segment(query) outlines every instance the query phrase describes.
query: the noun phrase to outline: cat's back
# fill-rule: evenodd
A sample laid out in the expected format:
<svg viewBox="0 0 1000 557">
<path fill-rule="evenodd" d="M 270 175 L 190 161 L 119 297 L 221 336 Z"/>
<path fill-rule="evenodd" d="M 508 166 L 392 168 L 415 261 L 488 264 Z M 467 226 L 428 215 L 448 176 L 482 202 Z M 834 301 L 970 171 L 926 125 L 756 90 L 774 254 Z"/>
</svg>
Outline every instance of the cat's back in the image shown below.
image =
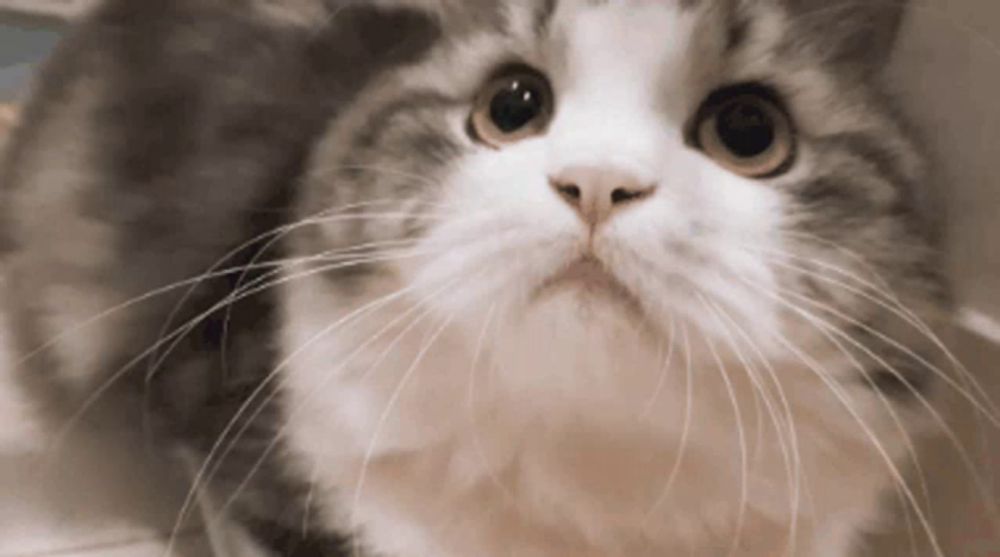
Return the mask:
<svg viewBox="0 0 1000 557">
<path fill-rule="evenodd" d="M 234 288 L 239 274 L 222 273 L 212 280 L 190 280 L 212 269 L 231 269 L 247 263 L 262 243 L 247 242 L 285 224 L 296 180 L 313 142 L 352 95 L 386 64 L 405 61 L 433 34 L 426 22 L 404 14 L 377 13 L 369 8 L 328 8 L 320 1 L 280 3 L 258 0 L 108 0 L 71 29 L 41 74 L 0 167 L 0 255 L 7 279 L 5 295 L 12 316 L 15 351 L 32 354 L 33 378 L 85 391 L 128 363 L 161 353 L 150 349 L 168 328 L 205 315 Z M 218 343 L 218 320 L 207 318 L 189 332 L 199 345 L 193 352 L 211 351 Z M 258 329 L 268 327 L 269 303 L 263 296 L 249 310 Z"/>
</svg>

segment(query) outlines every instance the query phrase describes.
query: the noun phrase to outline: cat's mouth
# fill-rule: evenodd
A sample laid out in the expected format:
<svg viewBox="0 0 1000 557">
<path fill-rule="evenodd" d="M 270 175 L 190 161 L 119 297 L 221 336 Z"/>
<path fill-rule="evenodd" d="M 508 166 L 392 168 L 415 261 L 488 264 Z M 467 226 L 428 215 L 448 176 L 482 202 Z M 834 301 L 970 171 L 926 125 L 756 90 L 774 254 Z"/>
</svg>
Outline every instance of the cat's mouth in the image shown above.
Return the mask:
<svg viewBox="0 0 1000 557">
<path fill-rule="evenodd" d="M 619 302 L 623 302 L 631 306 L 639 307 L 638 300 L 634 294 L 606 268 L 604 264 L 592 256 L 584 255 L 562 268 L 544 281 L 536 290 L 534 298 L 537 299 L 568 291 L 583 295 L 610 299 Z"/>
</svg>

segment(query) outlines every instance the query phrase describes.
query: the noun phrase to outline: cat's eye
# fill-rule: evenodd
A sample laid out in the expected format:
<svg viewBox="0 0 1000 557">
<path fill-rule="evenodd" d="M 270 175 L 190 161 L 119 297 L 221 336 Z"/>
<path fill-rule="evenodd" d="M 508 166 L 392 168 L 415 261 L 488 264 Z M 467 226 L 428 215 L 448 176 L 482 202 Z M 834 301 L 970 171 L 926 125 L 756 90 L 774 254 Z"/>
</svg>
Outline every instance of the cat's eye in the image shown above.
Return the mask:
<svg viewBox="0 0 1000 557">
<path fill-rule="evenodd" d="M 696 116 L 693 130 L 695 143 L 704 153 L 725 168 L 739 175 L 751 178 L 764 178 L 773 177 L 787 171 L 792 165 L 796 154 L 795 131 L 791 120 L 774 93 L 766 88 L 754 85 L 742 85 L 722 89 L 709 96 Z"/>
<path fill-rule="evenodd" d="M 469 125 L 471 134 L 478 140 L 496 149 L 544 133 L 554 114 L 554 98 L 548 80 L 538 72 L 527 67 L 517 66 L 503 70 L 487 83 L 476 97 Z"/>
</svg>

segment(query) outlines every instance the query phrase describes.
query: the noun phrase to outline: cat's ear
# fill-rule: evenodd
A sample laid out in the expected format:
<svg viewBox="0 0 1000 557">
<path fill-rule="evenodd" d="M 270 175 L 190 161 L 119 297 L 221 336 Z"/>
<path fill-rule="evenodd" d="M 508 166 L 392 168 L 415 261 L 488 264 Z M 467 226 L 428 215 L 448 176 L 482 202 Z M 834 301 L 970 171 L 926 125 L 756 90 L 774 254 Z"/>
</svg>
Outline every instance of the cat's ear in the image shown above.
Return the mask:
<svg viewBox="0 0 1000 557">
<path fill-rule="evenodd" d="M 814 51 L 826 61 L 865 71 L 876 71 L 882 68 L 892 53 L 910 0 L 781 0 L 787 7 L 791 17 L 793 31 L 811 45 Z"/>
</svg>

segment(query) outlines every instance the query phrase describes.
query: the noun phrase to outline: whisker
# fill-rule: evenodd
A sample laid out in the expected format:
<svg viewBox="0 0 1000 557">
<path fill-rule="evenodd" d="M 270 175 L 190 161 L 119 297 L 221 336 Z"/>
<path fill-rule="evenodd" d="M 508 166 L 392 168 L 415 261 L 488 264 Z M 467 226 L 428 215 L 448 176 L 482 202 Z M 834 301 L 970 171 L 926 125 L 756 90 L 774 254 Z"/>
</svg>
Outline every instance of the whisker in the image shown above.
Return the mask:
<svg viewBox="0 0 1000 557">
<path fill-rule="evenodd" d="M 799 459 L 798 438 L 794 425 L 792 411 L 775 372 L 771 368 L 771 378 L 780 395 L 786 419 L 782 422 L 780 414 L 777 410 L 756 368 L 745 356 L 739 348 L 737 341 L 729 327 L 739 327 L 732 318 L 716 303 L 710 300 L 706 300 L 718 322 L 725 332 L 729 343 L 746 370 L 755 388 L 764 399 L 777 435 L 789 485 L 790 495 L 791 522 L 785 555 L 794 555 L 795 551 L 798 524 L 801 463 Z M 744 341 L 754 347 L 748 336 L 744 333 Z M 767 361 L 757 348 L 758 354 L 765 363 Z"/>
<path fill-rule="evenodd" d="M 778 332 L 773 332 L 772 336 L 787 350 L 806 365 L 815 376 L 820 379 L 848 412 L 857 424 L 887 466 L 888 471 L 913 510 L 932 545 L 936 557 L 945 557 L 935 533 L 927 516 L 923 511 L 913 491 L 909 488 L 903 475 L 881 441 L 851 402 L 844 388 L 831 379 L 823 366 L 797 348 L 783 335 Z M 760 289 L 766 295 L 770 294 L 766 290 Z"/>
<path fill-rule="evenodd" d="M 456 284 L 464 277 L 456 277 L 431 293 L 412 307 L 396 317 L 360 345 L 329 371 L 313 393 L 321 393 L 332 378 L 361 352 L 392 328 L 401 323 L 421 307 L 452 288 Z M 222 507 L 223 515 L 235 502 L 240 494 L 246 487 L 275 448 L 279 439 L 285 435 L 292 420 L 288 419 L 285 424 L 280 428 L 266 448 Z M 218 457 L 216 466 L 207 475 L 205 482 L 210 482 L 218 468 L 255 418 L 270 401 L 278 394 L 276 390 L 270 394 L 242 428 L 234 435 L 227 449 Z M 370 370 L 377 366 L 410 330 L 432 312 L 430 308 L 419 315 L 400 333 L 396 337 L 369 368 Z M 290 419 L 294 417 L 311 403 L 313 397 L 310 397 L 291 412 Z M 306 344 L 312 344 L 330 331 L 326 330 L 308 340 Z M 285 361 L 286 365 L 306 348 L 301 346 L 296 352 Z M 315 485 L 317 478 L 311 477 L 310 486 Z M 208 467 L 208 458 L 204 464 Z M 220 435 L 219 445 L 223 440 Z"/>
<path fill-rule="evenodd" d="M 854 407 L 850 404 L 849 399 L 841 387 L 831 380 L 824 372 L 823 367 L 784 340 L 778 340 L 798 358 L 802 360 L 829 388 L 848 411 L 886 464 L 890 473 L 912 508 L 931 543 L 936 557 L 945 557 L 935 533 L 928 518 L 921 508 L 912 490 L 908 488 L 904 477 L 878 438 Z"/>
<path fill-rule="evenodd" d="M 927 506 L 927 521 L 933 522 L 930 504 L 931 497 L 924 469 L 919 459 L 916 447 L 897 413 L 885 396 L 879 392 L 873 380 L 868 376 L 860 362 L 840 343 L 830 333 L 836 334 L 877 358 L 874 354 L 848 336 L 810 314 L 806 312 L 801 315 L 817 329 L 840 350 L 867 382 L 869 386 L 876 394 L 902 436 L 911 465 L 918 480 L 921 493 Z M 908 530 L 911 547 L 916 548 L 915 534 L 908 505 L 897 485 L 896 493 L 900 498 Z M 901 378 L 903 376 L 891 366 L 884 364 Z M 918 393 L 914 392 L 924 403 L 931 407 Z M 941 420 L 942 427 L 948 427 Z"/>
<path fill-rule="evenodd" d="M 319 339 L 343 326 L 404 296 L 413 289 L 411 287 L 398 290 L 369 302 L 354 310 L 329 325 L 284 359 L 270 372 L 263 378 L 261 382 L 240 406 L 221 432 L 194 476 L 191 487 L 181 507 L 174 531 L 182 524 L 190 510 L 195 495 L 201 485 L 209 483 L 221 466 L 233 445 L 217 457 L 225 440 L 259 397 L 263 395 L 282 370 L 315 342 Z M 259 405 L 257 410 L 246 422 L 236 437 L 237 440 L 250 426 L 253 421 L 270 401 L 270 396 Z"/>
<path fill-rule="evenodd" d="M 406 370 L 389 399 L 378 421 L 370 443 L 365 453 L 360 474 L 354 492 L 349 522 L 355 529 L 358 525 L 357 513 L 360 506 L 362 492 L 367 479 L 368 469 L 374 457 L 378 439 L 399 399 L 426 355 L 452 322 L 454 317 L 448 317 L 430 337 L 415 358 L 413 364 Z M 357 545 L 355 545 L 355 555 L 359 555 Z"/>
<path fill-rule="evenodd" d="M 340 214 L 358 208 L 365 204 L 356 205 L 338 208 L 339 213 L 332 215 L 306 218 L 265 233 L 233 250 L 223 257 L 220 262 L 233 258 L 255 244 L 266 239 L 266 243 L 257 249 L 250 262 L 251 266 L 272 247 L 290 233 L 307 226 L 349 221 L 390 220 L 408 220 L 418 218 L 430 218 L 425 215 L 397 211 L 384 213 L 356 213 Z M 193 294 L 200 281 L 194 284 L 174 306 L 172 310 L 165 320 L 160 333 L 161 337 L 169 329 L 180 310 Z M 238 291 L 248 271 L 239 276 L 236 285 Z"/>
<path fill-rule="evenodd" d="M 489 327 L 495 315 L 497 307 L 495 303 L 490 309 L 481 333 L 477 341 L 472 364 L 470 368 L 466 397 L 467 408 L 474 447 L 491 481 L 504 497 L 512 506 L 516 504 L 514 496 L 510 490 L 492 468 L 478 432 L 478 422 L 475 411 L 476 391 L 476 381 L 478 365 L 484 348 Z"/>
<path fill-rule="evenodd" d="M 195 287 L 206 280 L 223 277 L 240 273 L 249 268 L 250 270 L 274 268 L 290 261 L 295 261 L 297 258 L 283 258 L 253 265 L 242 265 L 217 270 L 219 264 L 230 259 L 260 239 L 276 232 L 270 231 L 234 250 L 206 272 L 190 278 L 177 281 L 154 289 L 120 303 L 101 312 L 54 335 L 44 343 L 34 348 L 14 363 L 15 367 L 22 365 L 45 350 L 52 347 L 66 336 L 73 334 L 106 318 L 118 312 L 126 310 L 138 304 L 169 293 L 184 287 Z"/>
<path fill-rule="evenodd" d="M 989 414 L 977 408 L 973 416 L 982 447 L 988 446 L 987 435 L 983 422 L 983 414 L 996 416 L 1000 416 L 1000 412 L 992 398 L 981 385 L 974 374 L 963 364 L 932 329 L 915 313 L 906 308 L 890 290 L 888 283 L 863 256 L 836 243 L 812 234 L 799 232 L 788 236 L 800 236 L 831 247 L 857 262 L 883 285 L 883 295 L 906 315 L 897 315 L 927 337 L 942 353 L 957 372 L 958 376 L 964 387 L 977 391 L 983 399 L 983 404 L 990 408 Z M 854 291 L 854 293 L 888 309 L 895 314 L 894 310 L 877 300 L 867 297 L 866 293 Z M 829 278 L 819 274 L 814 274 L 817 278 L 829 282 Z M 851 277 L 851 273 L 838 269 L 839 274 Z M 849 286 L 840 283 L 841 287 L 852 291 Z M 799 269 L 800 272 L 813 273 L 806 269 Z M 994 426 L 997 420 L 991 419 Z"/>
<path fill-rule="evenodd" d="M 742 412 L 732 380 L 714 343 L 703 330 L 702 337 L 716 363 L 732 405 L 737 428 L 737 432 L 740 449 L 740 467 L 741 471 L 740 508 L 733 541 L 727 556 L 733 557 L 738 551 L 745 526 L 746 512 L 749 499 L 749 474 L 748 449 L 745 429 L 742 419 Z M 697 296 L 707 311 L 708 307 L 704 295 L 699 292 Z"/>
<path fill-rule="evenodd" d="M 966 368 L 927 324 L 922 321 L 918 315 L 904 307 L 897 297 L 892 295 L 886 282 L 872 268 L 871 273 L 885 285 L 883 296 L 902 312 L 897 311 L 888 304 L 850 285 L 809 269 L 786 264 L 787 267 L 846 290 L 890 311 L 922 334 L 941 352 L 957 372 L 958 377 L 963 387 L 957 387 L 945 378 L 945 384 L 957 391 L 963 399 L 976 398 L 970 391 L 976 391 L 983 401 L 973 401 L 974 411 L 972 415 L 981 448 L 988 446 L 986 426 L 983 421 L 984 415 L 996 428 L 1000 414 L 994 401 L 973 373 Z M 865 282 L 851 273 L 830 265 L 832 271 L 857 282 Z M 871 268 L 861 256 L 847 250 L 846 251 L 863 266 Z M 947 375 L 942 370 L 932 372 L 939 376 Z M 841 247 L 834 243 L 828 242 L 836 248 Z M 785 254 L 791 258 L 797 258 L 791 254 Z M 817 236 L 814 240 L 822 242 Z M 950 440 L 954 445 L 956 440 Z M 934 364 L 933 368 L 938 369 Z"/>
<path fill-rule="evenodd" d="M 882 403 L 903 435 L 912 464 L 919 479 L 922 494 L 928 501 L 930 497 L 925 474 L 919 460 L 916 448 L 906 429 L 891 404 L 877 388 L 862 364 L 841 344 L 834 338 L 830 337 L 830 332 L 846 339 L 853 344 L 860 346 L 855 340 L 844 334 L 831 324 L 818 318 L 813 314 L 807 312 L 802 315 L 842 352 L 845 356 L 870 385 L 880 398 Z M 780 298 L 781 293 L 789 294 L 790 292 L 775 287 L 773 299 L 801 313 L 801 309 Z M 907 382 L 907 386 L 923 401 L 922 396 L 918 393 Z M 752 285 L 761 290 L 767 290 L 762 285 L 756 283 Z M 902 375 L 892 367 L 892 371 L 905 381 Z M 792 295 L 811 302 L 808 298 L 792 293 Z M 753 281 L 745 280 L 745 283 L 749 284 Z M 819 320 L 819 325 L 813 322 Z M 942 426 L 948 427 L 941 421 Z"/>
<path fill-rule="evenodd" d="M 872 263 L 856 252 L 815 235 L 800 233 L 813 241 L 825 244 L 838 251 L 864 268 L 873 280 L 868 280 L 842 267 L 823 260 L 801 256 L 790 252 L 779 250 L 766 250 L 760 247 L 744 246 L 744 249 L 756 250 L 765 253 L 771 252 L 771 257 L 776 257 L 788 268 L 842 288 L 871 302 L 889 311 L 926 336 L 946 355 L 951 353 L 930 326 L 922 320 L 916 312 L 906 306 L 897 294 L 892 291 L 889 281 L 882 276 Z M 855 288 L 832 277 L 801 266 L 794 266 L 786 261 L 788 259 L 798 260 L 834 273 L 858 284 L 863 288 Z M 956 359 L 955 364 L 957 368 L 965 368 Z M 866 287 L 871 293 L 864 291 Z"/>
<path fill-rule="evenodd" d="M 359 353 L 370 344 L 401 322 L 446 289 L 443 288 L 420 301 L 404 313 L 393 320 L 373 335 L 364 343 L 347 356 L 341 364 L 334 370 L 341 369 Z M 378 366 L 406 335 L 410 333 L 413 329 L 432 313 L 432 309 L 426 309 L 418 314 L 406 327 L 396 335 L 363 375 L 362 379 Z M 314 486 L 318 483 L 319 465 L 319 458 L 313 467 L 310 476 L 310 488 L 307 494 L 307 503 L 312 501 Z M 322 391 L 335 373 L 330 372 L 316 391 Z M 284 426 L 275 439 L 284 434 Z M 293 416 L 300 410 L 294 409 Z M 273 445 L 268 447 L 268 451 L 272 450 Z"/>
<path fill-rule="evenodd" d="M 321 254 L 288 261 L 283 265 L 256 278 L 239 289 L 235 290 L 211 307 L 171 333 L 174 338 L 170 345 L 153 363 L 147 371 L 146 379 L 147 383 L 153 379 L 156 369 L 162 365 L 187 333 L 199 325 L 202 321 L 218 311 L 231 307 L 235 303 L 294 279 L 375 263 L 384 263 L 436 253 L 436 250 L 414 250 L 408 249 L 410 242 L 402 242 L 400 250 L 383 254 L 356 256 L 353 260 L 342 256 L 336 258 Z M 282 277 L 285 273 L 285 267 L 292 264 L 300 266 L 316 262 L 325 263 L 299 275 L 286 276 L 278 280 L 271 281 L 275 277 Z M 161 346 L 170 339 L 163 338 L 157 345 Z"/>
<path fill-rule="evenodd" d="M 313 255 L 278 260 L 273 269 L 260 275 L 244 286 L 243 282 L 253 266 L 257 265 L 257 258 L 263 255 L 271 244 L 269 243 L 257 252 L 239 276 L 232 292 L 220 303 L 224 305 L 223 331 L 219 346 L 223 382 L 229 376 L 227 362 L 227 342 L 231 312 L 236 302 L 246 298 L 242 293 L 250 291 L 273 278 L 282 274 L 284 267 L 291 264 L 302 265 L 314 262 L 331 262 L 354 255 L 368 257 L 367 252 L 375 250 L 385 250 L 389 248 L 408 248 L 413 246 L 415 242 L 409 239 L 370 242 L 329 250 Z M 180 331 L 159 355 L 155 354 L 159 349 L 150 354 L 146 374 L 146 382 L 142 404 L 144 420 L 144 431 L 148 429 L 145 418 L 149 404 L 148 394 L 151 390 L 151 383 L 157 371 L 188 335 L 192 331 L 215 312 L 214 309 L 202 316 L 198 316 L 178 329 Z M 164 339 L 170 324 L 185 301 L 181 300 L 175 307 L 170 317 L 166 319 L 157 340 Z M 184 295 L 189 297 L 193 292 L 194 286 Z M 277 241 L 280 236 L 271 240 Z M 391 214 L 394 218 L 399 215 Z"/>
<path fill-rule="evenodd" d="M 868 354 L 884 365 L 901 380 L 906 381 L 902 374 L 894 367 L 863 345 L 825 320 L 808 311 L 785 300 L 783 304 L 798 314 L 816 329 L 840 351 L 867 383 L 876 395 L 894 423 L 901 435 L 912 465 L 919 481 L 922 494 L 927 503 L 930 499 L 930 494 L 924 470 L 919 458 L 917 449 L 907 429 L 890 401 L 881 393 L 863 365 L 836 337 L 842 338 Z M 936 415 L 938 414 L 922 395 L 910 386 L 911 392 Z M 782 292 L 776 290 L 775 299 L 782 303 L 778 298 Z M 940 425 L 947 427 L 943 420 Z"/>
<path fill-rule="evenodd" d="M 139 354 L 131 359 L 112 374 L 85 399 L 78 410 L 67 420 L 67 424 L 54 436 L 53 447 L 59 447 L 65 439 L 68 434 L 91 406 L 97 402 L 119 380 L 123 377 L 136 365 L 151 354 L 166 342 L 170 341 L 178 335 L 185 334 L 194 327 L 189 326 L 179 328 Z M 192 323 L 205 319 L 226 305 L 260 293 L 285 283 L 306 278 L 310 276 L 339 269 L 376 262 L 390 261 L 414 255 L 412 254 L 402 256 L 365 258 L 352 261 L 322 266 L 298 274 L 285 277 L 227 298 L 191 320 Z"/>
<path fill-rule="evenodd" d="M 277 447 L 280 440 L 288 431 L 288 426 L 282 426 L 273 437 L 261 455 L 231 494 L 222 508 L 224 511 L 235 505 L 239 497 L 260 470 L 266 460 Z M 377 340 L 394 325 L 399 323 L 421 306 L 418 304 L 402 315 L 394 319 L 355 350 L 337 366 L 327 373 L 315 392 L 322 392 L 338 371 L 342 370 L 351 360 L 365 348 Z M 433 312 L 430 308 L 418 314 L 395 338 L 368 369 L 370 371 L 376 368 L 381 363 L 403 338 Z M 220 467 L 230 450 L 234 448 L 246 430 L 246 426 L 234 435 L 227 449 L 219 459 L 216 467 Z M 273 392 L 265 399 L 264 404 L 268 403 L 277 396 L 277 392 Z M 297 409 L 293 409 L 289 416 L 295 418 L 301 411 Z M 313 343 L 323 335 L 317 335 L 308 342 Z M 314 395 L 302 402 L 311 403 L 314 399 Z M 310 478 L 312 483 L 319 478 Z"/>
<path fill-rule="evenodd" d="M 970 371 L 955 358 L 933 331 L 914 314 L 901 308 L 894 307 L 864 291 L 832 278 L 805 268 L 786 263 L 775 262 L 773 263 L 813 277 L 838 287 L 863 298 L 889 311 L 913 327 L 931 341 L 953 364 L 965 386 L 960 386 L 942 370 L 926 361 L 923 357 L 919 357 L 923 364 L 932 368 L 938 376 L 970 402 L 974 404 L 977 410 L 987 416 L 994 426 L 1000 427 L 1000 411 L 983 386 Z M 983 400 L 979 400 L 964 387 L 972 387 Z"/>
<path fill-rule="evenodd" d="M 888 371 L 907 389 L 935 421 L 958 454 L 966 470 L 970 475 L 978 490 L 984 496 L 984 501 L 1000 532 L 1000 512 L 995 501 L 986 495 L 991 492 L 987 481 L 978 473 L 972 458 L 967 449 L 961 442 L 957 434 L 934 405 L 908 381 L 900 370 L 867 346 L 815 315 L 797 306 L 798 311 L 811 315 L 808 319 L 819 321 L 822 327 L 855 347 Z M 860 326 L 858 322 L 827 305 L 793 292 L 787 292 L 786 295 L 792 296 L 816 308 L 831 314 L 855 326 Z M 875 388 L 874 380 L 869 377 L 859 362 L 854 361 L 855 365 L 872 388 Z M 923 490 L 927 492 L 926 483 Z"/>
<path fill-rule="evenodd" d="M 689 441 L 693 410 L 693 381 L 692 356 L 688 330 L 686 325 L 682 324 L 682 335 L 684 346 L 685 372 L 686 379 L 685 384 L 685 406 L 681 437 L 679 443 L 678 453 L 659 495 L 647 512 L 642 524 L 641 529 L 645 531 L 654 515 L 666 501 L 679 475 Z"/>
<path fill-rule="evenodd" d="M 363 222 L 372 216 L 381 219 L 392 220 L 433 219 L 434 216 L 401 212 L 373 214 L 369 213 L 345 215 L 339 215 L 335 217 L 318 219 L 314 224 L 328 224 L 335 220 L 339 221 L 350 220 Z M 393 240 L 369 242 L 340 249 L 323 252 L 338 254 L 346 252 L 351 253 L 358 251 L 363 252 L 368 250 L 383 249 L 387 247 L 404 247 L 415 243 L 412 239 Z M 220 344 L 220 358 L 223 376 L 228 376 L 227 367 L 228 338 L 233 305 L 229 305 L 225 310 L 222 326 L 222 334 Z M 249 263 L 253 264 L 285 236 L 291 230 L 287 230 L 273 237 L 256 251 Z M 247 277 L 250 269 L 248 269 L 235 280 L 234 291 L 239 291 Z M 164 327 L 167 327 L 173 318 L 166 320 Z M 347 218 L 352 216 L 357 218 Z"/>
<path fill-rule="evenodd" d="M 641 419 L 648 419 L 651 415 L 655 407 L 656 402 L 661 395 L 666 386 L 667 380 L 675 349 L 676 318 L 671 314 L 669 324 L 669 330 L 667 344 L 667 354 L 662 365 L 662 369 L 656 385 L 649 401 L 645 404 L 644 409 L 641 415 Z"/>
<path fill-rule="evenodd" d="M 897 340 L 861 321 L 829 305 L 791 291 L 785 291 L 786 295 L 794 297 L 808 304 L 834 316 L 843 321 L 862 330 L 898 350 L 946 382 L 948 378 L 946 374 L 931 362 Z M 956 385 L 949 383 L 951 387 L 955 389 L 974 405 L 977 401 L 968 399 L 973 396 L 962 390 Z M 981 406 L 975 406 L 978 411 L 992 418 L 991 413 Z M 904 382 L 908 387 L 913 388 L 908 382 Z"/>
<path fill-rule="evenodd" d="M 277 260 L 276 264 L 268 264 L 262 267 L 256 263 L 257 256 L 262 255 L 264 251 L 260 251 L 243 270 L 236 282 L 233 290 L 228 296 L 238 296 L 244 288 L 249 289 L 280 275 L 284 266 L 290 265 L 301 265 L 316 262 L 331 262 L 339 258 L 351 255 L 364 255 L 372 251 L 393 248 L 403 249 L 413 247 L 416 242 L 411 239 L 400 239 L 362 243 L 348 247 L 329 250 L 313 255 L 282 259 Z M 221 359 L 224 364 L 226 357 L 226 345 L 225 338 L 228 332 L 233 304 L 227 304 L 225 308 L 223 339 L 220 343 Z M 262 268 L 271 268 L 271 272 L 263 274 L 243 285 L 250 271 Z M 150 368 L 155 369 L 166 357 L 162 355 L 153 362 Z M 225 365 L 222 372 L 225 376 Z M 171 348 L 165 351 L 169 354 Z"/>
<path fill-rule="evenodd" d="M 791 238 L 798 238 L 823 245 L 835 251 L 850 260 L 856 263 L 867 272 L 874 282 L 872 284 L 877 283 L 875 290 L 881 290 L 885 292 L 891 300 L 895 298 L 889 282 L 876 267 L 872 262 L 858 252 L 829 239 L 816 234 L 804 231 L 795 231 L 785 230 L 781 233 L 786 237 Z M 789 255 L 795 255 L 790 252 L 785 252 Z M 750 246 L 743 245 L 745 248 Z M 759 249 L 759 245 L 755 248 Z"/>
</svg>

